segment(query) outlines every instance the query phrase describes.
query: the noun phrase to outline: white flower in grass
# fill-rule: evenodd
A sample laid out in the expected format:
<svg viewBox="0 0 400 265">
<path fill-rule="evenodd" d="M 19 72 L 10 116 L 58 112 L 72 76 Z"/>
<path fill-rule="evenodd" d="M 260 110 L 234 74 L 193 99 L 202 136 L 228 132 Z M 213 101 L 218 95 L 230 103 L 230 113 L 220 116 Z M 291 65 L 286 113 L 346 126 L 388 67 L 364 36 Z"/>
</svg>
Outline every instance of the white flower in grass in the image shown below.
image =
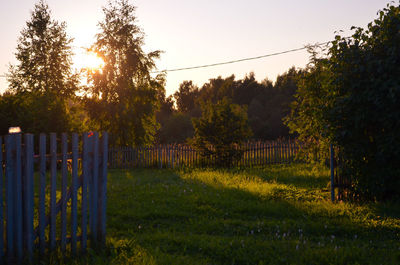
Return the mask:
<svg viewBox="0 0 400 265">
<path fill-rule="evenodd" d="M 141 225 L 138 225 L 138 229 L 141 229 L 142 228 Z"/>
</svg>

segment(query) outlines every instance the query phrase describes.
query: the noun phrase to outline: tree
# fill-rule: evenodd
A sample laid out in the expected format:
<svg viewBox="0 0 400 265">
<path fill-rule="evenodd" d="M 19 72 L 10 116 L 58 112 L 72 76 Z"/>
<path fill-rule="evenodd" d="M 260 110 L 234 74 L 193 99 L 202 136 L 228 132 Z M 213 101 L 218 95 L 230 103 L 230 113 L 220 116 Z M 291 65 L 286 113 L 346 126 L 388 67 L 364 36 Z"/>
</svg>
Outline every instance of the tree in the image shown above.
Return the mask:
<svg viewBox="0 0 400 265">
<path fill-rule="evenodd" d="M 318 58 L 317 47 L 310 47 L 309 51 L 311 54 L 310 62 L 306 68 L 299 74 L 297 85 L 297 90 L 293 101 L 290 105 L 291 111 L 284 119 L 285 124 L 288 126 L 292 133 L 297 133 L 299 141 L 303 143 L 302 153 L 303 157 L 311 162 L 319 161 L 321 154 L 327 155 L 327 152 L 330 141 L 326 133 L 327 122 L 324 117 L 328 103 L 330 89 L 328 85 L 332 76 L 329 70 L 327 58 Z"/>
<path fill-rule="evenodd" d="M 191 137 L 193 137 L 193 127 L 191 121 L 191 117 L 186 114 L 177 112 L 179 113 L 174 113 L 170 116 L 168 118 L 162 125 L 160 132 L 159 138 L 161 143 L 184 143 Z"/>
<path fill-rule="evenodd" d="M 15 93 L 5 92 L 0 98 L 0 120 L 1 118 L 0 134 L 3 135 L 8 133 L 8 128 L 17 126 L 21 128 L 23 132 L 27 132 L 37 134 L 45 132 L 55 132 L 59 133 L 71 131 L 76 131 L 80 128 L 80 124 L 74 124 L 72 118 L 75 115 L 71 115 L 65 101 L 57 97 L 36 92 L 24 93 Z"/>
<path fill-rule="evenodd" d="M 330 103 L 326 116 L 329 126 L 329 132 L 333 142 L 340 146 L 344 162 L 344 174 L 353 177 L 353 191 L 358 195 L 365 198 L 382 200 L 400 196 L 400 167 L 398 161 L 400 161 L 400 152 L 397 146 L 400 141 L 400 39 L 399 31 L 400 27 L 400 5 L 388 4 L 379 14 L 378 18 L 368 25 L 367 29 L 354 28 L 355 32 L 350 40 L 338 35 L 329 51 L 330 58 L 329 65 L 332 72 Z"/>
<path fill-rule="evenodd" d="M 400 197 L 400 168 L 399 164 L 400 154 L 398 147 L 400 140 L 400 57 L 400 5 L 388 4 L 386 8 L 379 12 L 379 17 L 369 24 L 367 29 L 353 28 L 354 33 L 349 39 L 337 35 L 328 51 L 328 56 L 317 61 L 311 69 L 305 74 L 293 107 L 294 115 L 289 120 L 289 126 L 303 137 L 313 137 L 317 144 L 326 143 L 332 143 L 340 149 L 339 155 L 341 159 L 341 176 L 352 180 L 351 193 L 359 198 L 381 200 L 396 198 Z"/>
<path fill-rule="evenodd" d="M 158 96 L 164 88 L 165 79 L 162 73 L 153 78 L 150 73 L 155 67 L 154 60 L 160 57 L 160 51 L 145 53 L 142 49 L 144 42 L 144 33 L 136 24 L 135 8 L 126 0 L 118 0 L 114 2 L 110 1 L 103 9 L 105 17 L 99 24 L 100 31 L 96 36 L 96 41 L 92 47 L 93 51 L 103 58 L 105 64 L 101 71 L 88 72 L 91 85 L 87 88 L 86 107 L 91 118 L 97 122 L 100 129 L 109 131 L 111 135 L 111 142 L 118 145 L 140 145 L 153 143 L 158 126 L 155 115 L 159 105 Z"/>
<path fill-rule="evenodd" d="M 204 102 L 206 102 L 210 101 L 214 103 L 215 103 L 225 98 L 229 98 L 232 99 L 235 82 L 235 77 L 236 76 L 232 75 L 228 77 L 223 79 L 220 75 L 216 78 L 209 79 L 209 82 L 204 84 L 201 89 L 200 92 L 200 100 Z"/>
<path fill-rule="evenodd" d="M 197 101 L 199 97 L 199 91 L 198 86 L 194 85 L 192 81 L 183 81 L 180 85 L 178 91 L 176 91 L 173 95 L 177 106 L 177 110 L 182 113 L 188 113 L 195 109 L 196 107 Z"/>
<path fill-rule="evenodd" d="M 59 23 L 51 18 L 51 13 L 48 6 L 44 1 L 40 1 L 35 6 L 30 19 L 21 33 L 15 54 L 18 64 L 10 66 L 9 73 L 9 88 L 0 100 L 0 114 L 2 118 L 2 133 L 6 133 L 9 126 L 20 126 L 23 131 L 32 133 L 51 132 L 63 132 L 81 129 L 81 125 L 75 122 L 77 112 L 75 108 L 70 108 L 74 103 L 75 98 L 74 94 L 78 87 L 78 76 L 71 69 L 71 58 L 72 54 L 71 45 L 72 39 L 67 36 L 65 23 Z"/>
<path fill-rule="evenodd" d="M 223 166 L 227 167 L 232 165 L 232 163 L 240 159 L 242 154 L 238 147 L 240 147 L 240 144 L 251 136 L 251 131 L 247 119 L 247 113 L 246 108 L 232 103 L 229 99 L 225 98 L 215 104 L 209 102 L 202 106 L 202 116 L 199 118 L 193 118 L 194 136 L 192 143 L 196 148 L 202 152 L 203 157 L 208 158 L 213 157 L 217 158 L 215 162 L 217 166 Z"/>
<path fill-rule="evenodd" d="M 22 92 L 32 92 L 51 93 L 64 98 L 71 97 L 77 89 L 78 79 L 77 74 L 72 72 L 71 67 L 72 62 L 70 57 L 73 55 L 71 47 L 72 39 L 67 36 L 66 31 L 66 25 L 64 22 L 60 23 L 51 19 L 51 13 L 47 4 L 42 0 L 35 4 L 30 20 L 26 23 L 26 27 L 21 31 L 21 35 L 18 41 L 17 50 L 15 55 L 20 64 L 10 66 L 8 80 L 10 84 L 9 88 L 13 93 Z"/>
</svg>

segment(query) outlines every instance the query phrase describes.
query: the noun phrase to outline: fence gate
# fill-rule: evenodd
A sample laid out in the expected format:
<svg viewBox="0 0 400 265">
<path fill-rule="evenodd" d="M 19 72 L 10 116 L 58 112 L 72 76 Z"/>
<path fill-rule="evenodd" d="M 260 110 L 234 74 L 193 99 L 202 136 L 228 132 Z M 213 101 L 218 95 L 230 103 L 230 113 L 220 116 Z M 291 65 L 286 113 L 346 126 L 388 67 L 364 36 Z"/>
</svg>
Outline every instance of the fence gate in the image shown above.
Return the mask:
<svg viewBox="0 0 400 265">
<path fill-rule="evenodd" d="M 70 140 L 66 133 L 61 134 L 59 139 L 54 132 L 48 137 L 41 133 L 38 140 L 31 134 L 11 134 L 0 138 L 0 163 L 2 167 L 0 171 L 0 189 L 2 193 L 0 197 L 0 259 L 10 263 L 19 262 L 26 258 L 32 260 L 34 252 L 38 251 L 41 255 L 53 250 L 58 246 L 64 251 L 69 250 L 74 255 L 79 249 L 84 252 L 89 242 L 94 246 L 105 242 L 106 200 L 108 137 L 107 133 L 102 133 L 101 140 L 96 132 L 82 134 L 80 143 L 78 134 L 72 134 Z"/>
</svg>

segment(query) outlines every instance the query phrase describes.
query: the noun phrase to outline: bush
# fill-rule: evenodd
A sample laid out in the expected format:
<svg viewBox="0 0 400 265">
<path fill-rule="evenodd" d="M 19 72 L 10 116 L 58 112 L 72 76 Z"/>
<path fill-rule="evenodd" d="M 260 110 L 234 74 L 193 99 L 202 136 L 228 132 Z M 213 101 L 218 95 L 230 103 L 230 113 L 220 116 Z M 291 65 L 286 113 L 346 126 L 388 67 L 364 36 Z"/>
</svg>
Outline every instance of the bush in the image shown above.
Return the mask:
<svg viewBox="0 0 400 265">
<path fill-rule="evenodd" d="M 192 119 L 194 130 L 194 137 L 191 142 L 196 148 L 202 152 L 203 157 L 208 160 L 212 157 L 215 157 L 215 166 L 221 166 L 228 167 L 241 158 L 242 154 L 238 147 L 245 140 L 252 135 L 248 123 L 247 114 L 247 110 L 239 105 L 233 104 L 226 98 L 214 104 L 210 102 L 202 105 L 202 116 L 199 118 L 194 118 Z"/>
<path fill-rule="evenodd" d="M 332 143 L 339 147 L 341 160 L 341 175 L 352 180 L 351 192 L 360 198 L 376 200 L 392 199 L 400 196 L 400 151 L 398 147 L 400 140 L 400 6 L 389 5 L 379 13 L 379 17 L 374 22 L 369 24 L 367 29 L 353 28 L 355 32 L 351 38 L 337 36 L 329 49 L 327 58 L 318 59 L 313 55 L 313 64 L 303 76 L 300 81 L 296 100 L 292 105 L 292 112 L 287 121 L 291 129 L 299 133 L 301 138 L 310 140 L 320 146 Z"/>
</svg>

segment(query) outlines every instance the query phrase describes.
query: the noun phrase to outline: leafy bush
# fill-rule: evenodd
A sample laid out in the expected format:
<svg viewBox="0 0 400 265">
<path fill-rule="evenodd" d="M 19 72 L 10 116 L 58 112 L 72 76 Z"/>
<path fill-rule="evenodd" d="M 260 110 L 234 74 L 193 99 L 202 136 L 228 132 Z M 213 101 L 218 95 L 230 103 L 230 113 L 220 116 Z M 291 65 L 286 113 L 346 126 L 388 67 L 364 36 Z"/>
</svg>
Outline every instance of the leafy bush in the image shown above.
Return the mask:
<svg viewBox="0 0 400 265">
<path fill-rule="evenodd" d="M 319 59 L 313 54 L 312 64 L 302 78 L 295 101 L 292 106 L 292 112 L 287 121 L 290 128 L 299 133 L 301 138 L 311 140 L 315 144 L 322 146 L 332 143 L 339 147 L 343 170 L 339 173 L 352 179 L 351 191 L 361 198 L 376 200 L 388 199 L 400 196 L 400 150 L 398 146 L 400 140 L 400 6 L 389 5 L 379 13 L 379 17 L 368 25 L 368 29 L 354 28 L 354 34 L 349 38 L 337 36 L 329 49 L 327 58 Z"/>
<path fill-rule="evenodd" d="M 202 105 L 202 116 L 199 118 L 194 118 L 192 119 L 194 130 L 194 137 L 192 140 L 192 144 L 203 153 L 203 157 L 208 159 L 215 158 L 215 165 L 228 167 L 234 162 L 241 158 L 242 152 L 237 148 L 240 144 L 242 142 L 252 135 L 248 122 L 246 109 L 236 104 L 233 104 L 226 98 L 214 104 L 210 102 Z"/>
</svg>

